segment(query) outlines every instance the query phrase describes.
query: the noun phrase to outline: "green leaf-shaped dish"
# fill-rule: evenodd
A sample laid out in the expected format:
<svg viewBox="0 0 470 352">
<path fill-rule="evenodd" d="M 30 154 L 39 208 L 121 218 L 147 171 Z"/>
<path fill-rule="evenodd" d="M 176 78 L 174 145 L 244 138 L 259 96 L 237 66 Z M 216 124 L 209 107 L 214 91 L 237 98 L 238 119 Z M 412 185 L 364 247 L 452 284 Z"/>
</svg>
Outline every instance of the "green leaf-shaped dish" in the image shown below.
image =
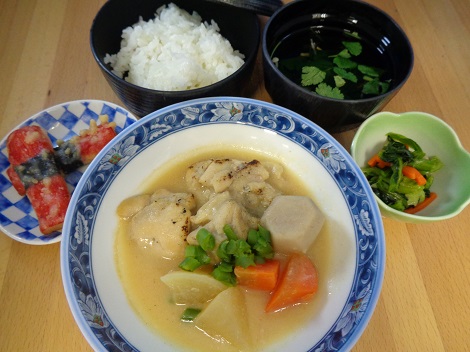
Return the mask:
<svg viewBox="0 0 470 352">
<path fill-rule="evenodd" d="M 459 214 L 470 202 L 470 153 L 463 148 L 455 131 L 446 123 L 436 116 L 422 112 L 409 112 L 398 114 L 387 112 L 380 112 L 367 119 L 359 128 L 352 141 L 351 150 L 352 157 L 360 167 L 365 166 L 367 162 L 382 146 L 386 139 L 386 133 L 393 132 L 404 135 L 414 140 L 420 145 L 427 156 L 437 155 L 444 163 L 444 168 L 435 173 L 435 180 L 431 190 L 437 193 L 438 197 L 432 204 L 417 214 L 408 214 L 391 208 L 375 196 L 383 216 L 410 223 L 427 223 L 451 218 Z"/>
</svg>

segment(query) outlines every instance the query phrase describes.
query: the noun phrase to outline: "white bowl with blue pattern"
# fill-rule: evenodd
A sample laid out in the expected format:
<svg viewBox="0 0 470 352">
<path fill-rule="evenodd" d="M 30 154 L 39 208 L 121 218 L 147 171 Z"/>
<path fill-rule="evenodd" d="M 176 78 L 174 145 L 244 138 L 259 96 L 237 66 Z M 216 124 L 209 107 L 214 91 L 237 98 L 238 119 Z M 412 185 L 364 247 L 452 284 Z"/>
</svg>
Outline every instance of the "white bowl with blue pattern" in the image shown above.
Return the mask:
<svg viewBox="0 0 470 352">
<path fill-rule="evenodd" d="M 137 120 L 135 116 L 125 109 L 113 103 L 99 100 L 79 100 L 59 104 L 48 108 L 32 116 L 14 129 L 30 125 L 38 125 L 46 130 L 53 145 L 56 146 L 57 139 L 67 140 L 89 127 L 90 120 L 97 120 L 99 115 L 108 115 L 108 121 L 116 123 L 116 132 L 120 132 Z M 59 242 L 62 237 L 62 232 L 58 230 L 46 236 L 40 232 L 36 215 L 29 201 L 26 196 L 20 196 L 12 185 L 6 173 L 9 165 L 6 143 L 9 133 L 0 141 L 0 230 L 10 237 L 20 242 L 35 245 L 43 245 Z M 87 166 L 83 166 L 65 177 L 68 187 L 72 192 Z"/>
<path fill-rule="evenodd" d="M 325 214 L 332 238 L 332 250 L 329 277 L 324 279 L 315 299 L 321 300 L 321 308 L 301 330 L 267 349 L 267 351 L 346 351 L 352 348 L 363 332 L 373 312 L 379 297 L 383 280 L 385 263 L 385 246 L 383 225 L 378 207 L 368 183 L 360 169 L 343 147 L 325 131 L 307 119 L 282 107 L 251 99 L 226 97 L 187 101 L 161 109 L 143 118 L 115 138 L 90 165 L 76 187 L 64 225 L 61 247 L 61 268 L 65 291 L 73 316 L 85 337 L 94 350 L 131 351 L 174 351 L 179 349 L 170 341 L 165 341 L 149 329 L 137 315 L 128 301 L 118 275 L 114 255 L 114 241 L 118 223 L 116 207 L 122 200 L 137 193 L 141 186 L 153 171 L 173 158 L 197 148 L 223 144 L 236 145 L 279 158 L 282 163 L 302 177 L 316 196 L 315 200 Z"/>
</svg>

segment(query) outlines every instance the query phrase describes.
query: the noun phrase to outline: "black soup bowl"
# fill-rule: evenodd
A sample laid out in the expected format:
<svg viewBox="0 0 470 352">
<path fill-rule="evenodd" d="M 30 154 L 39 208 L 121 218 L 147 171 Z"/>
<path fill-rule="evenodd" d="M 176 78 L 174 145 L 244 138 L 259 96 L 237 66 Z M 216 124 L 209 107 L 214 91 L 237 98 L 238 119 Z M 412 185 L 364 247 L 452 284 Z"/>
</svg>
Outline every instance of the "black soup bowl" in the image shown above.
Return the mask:
<svg viewBox="0 0 470 352">
<path fill-rule="evenodd" d="M 331 133 L 339 132 L 353 129 L 374 113 L 381 110 L 396 94 L 407 80 L 413 68 L 414 56 L 411 44 L 405 33 L 392 18 L 381 10 L 362 1 L 352 0 L 295 0 L 276 11 L 267 22 L 262 35 L 262 51 L 265 86 L 274 103 L 286 107 L 308 118 Z M 357 57 L 350 55 L 352 60 L 358 65 L 374 66 L 383 73 L 383 81 L 389 88 L 378 90 L 378 94 L 364 94 L 361 87 L 358 92 L 348 96 L 344 94 L 343 99 L 319 95 L 315 92 L 316 86 L 311 88 L 301 82 L 302 66 L 295 59 L 308 53 L 316 55 L 323 50 L 323 54 L 340 52 L 344 47 L 343 42 L 360 42 L 362 50 Z M 281 67 L 289 67 L 290 71 L 281 71 Z M 335 88 L 336 79 L 330 87 Z M 333 60 L 332 54 L 326 60 Z M 357 76 L 358 82 L 363 78 Z M 344 83 L 347 79 L 339 80 Z"/>
<path fill-rule="evenodd" d="M 236 8 L 220 3 L 209 2 L 201 0 L 108 0 L 99 11 L 95 17 L 90 32 L 90 44 L 93 55 L 102 73 L 117 96 L 130 111 L 138 117 L 142 117 L 165 106 L 188 100 L 216 96 L 244 96 L 249 95 L 252 74 L 258 52 L 261 30 L 257 15 L 244 9 Z M 157 8 L 172 3 L 191 14 L 195 11 L 201 16 L 203 22 L 215 21 L 220 29 L 220 34 L 229 41 L 232 47 L 244 55 L 244 64 L 236 71 L 226 78 L 208 86 L 188 90 L 174 91 L 166 91 L 144 88 L 131 83 L 113 73 L 111 65 L 104 62 L 106 54 L 117 54 L 121 47 L 121 36 L 124 29 L 137 23 L 140 16 L 145 21 L 155 18 Z"/>
</svg>

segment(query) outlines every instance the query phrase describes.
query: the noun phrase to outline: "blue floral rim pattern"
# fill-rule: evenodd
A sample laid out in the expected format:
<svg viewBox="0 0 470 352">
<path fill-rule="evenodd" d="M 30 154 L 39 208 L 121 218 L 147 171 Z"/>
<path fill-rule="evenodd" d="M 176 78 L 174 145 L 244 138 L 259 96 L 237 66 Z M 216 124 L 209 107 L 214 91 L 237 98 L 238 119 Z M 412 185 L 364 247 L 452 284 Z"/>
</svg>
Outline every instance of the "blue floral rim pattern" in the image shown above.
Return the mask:
<svg viewBox="0 0 470 352">
<path fill-rule="evenodd" d="M 65 288 L 72 311 L 84 335 L 94 348 L 102 350 L 125 351 L 137 351 L 113 324 L 101 303 L 94 280 L 90 261 L 93 228 L 101 201 L 110 185 L 125 165 L 142 151 L 159 140 L 178 131 L 204 124 L 242 123 L 271 130 L 299 144 L 315 157 L 328 171 L 340 189 L 348 205 L 356 236 L 356 270 L 347 301 L 339 317 L 327 333 L 308 351 L 347 351 L 353 346 L 364 330 L 377 303 L 383 280 L 385 261 L 385 244 L 381 216 L 367 181 L 359 168 L 341 145 L 317 125 L 301 116 L 279 106 L 251 99 L 226 97 L 202 99 L 176 104 L 153 113 L 140 120 L 115 139 L 87 169 L 86 175 L 78 185 L 71 201 L 75 206 L 67 216 L 61 250 L 61 262 Z"/>
<path fill-rule="evenodd" d="M 17 128 L 34 124 L 40 126 L 46 130 L 54 146 L 58 140 L 67 140 L 76 135 L 89 126 L 90 120 L 97 120 L 99 115 L 107 115 L 110 122 L 115 121 L 118 134 L 137 120 L 130 112 L 114 104 L 97 100 L 81 100 L 60 104 L 49 108 L 31 117 L 21 124 Z M 48 244 L 57 242 L 61 239 L 62 231 L 57 231 L 48 235 L 43 235 L 39 230 L 37 218 L 27 197 L 20 197 L 10 182 L 6 172 L 9 166 L 6 142 L 8 135 L 0 143 L 0 229 L 14 239 L 29 244 Z M 66 181 L 70 190 L 74 189 L 87 166 L 85 166 L 67 175 Z"/>
</svg>

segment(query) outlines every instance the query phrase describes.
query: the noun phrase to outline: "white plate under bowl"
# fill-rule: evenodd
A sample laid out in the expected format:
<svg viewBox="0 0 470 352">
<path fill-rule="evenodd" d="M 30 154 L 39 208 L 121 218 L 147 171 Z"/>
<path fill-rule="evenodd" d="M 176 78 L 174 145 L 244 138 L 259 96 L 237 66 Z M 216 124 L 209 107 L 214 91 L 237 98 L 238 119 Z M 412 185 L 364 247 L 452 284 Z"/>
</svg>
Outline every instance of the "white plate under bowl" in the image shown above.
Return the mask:
<svg viewBox="0 0 470 352">
<path fill-rule="evenodd" d="M 125 109 L 115 104 L 99 100 L 79 100 L 59 104 L 48 108 L 34 115 L 13 129 L 14 130 L 24 126 L 33 125 L 38 125 L 46 130 L 54 147 L 58 139 L 67 140 L 76 135 L 82 130 L 89 128 L 90 119 L 97 120 L 99 115 L 107 115 L 110 122 L 114 121 L 118 133 L 136 121 L 136 117 Z M 12 185 L 6 173 L 9 165 L 6 143 L 9 133 L 0 141 L 0 230 L 13 239 L 23 243 L 35 245 L 44 245 L 59 242 L 62 237 L 62 231 L 56 231 L 46 236 L 40 232 L 36 215 L 27 197 L 20 196 Z M 70 191 L 74 189 L 87 166 L 83 166 L 66 176 L 66 181 Z"/>
<path fill-rule="evenodd" d="M 129 303 L 119 278 L 114 257 L 114 243 L 118 220 L 115 214 L 117 205 L 124 199 L 137 193 L 151 173 L 173 158 L 203 146 L 232 145 L 250 149 L 270 157 L 275 157 L 304 180 L 327 219 L 332 239 L 331 269 L 322 291 L 320 309 L 301 330 L 270 347 L 265 351 L 279 351 L 350 350 L 364 330 L 376 305 L 382 285 L 385 263 L 385 244 L 381 216 L 371 190 L 362 172 L 343 147 L 326 132 L 310 121 L 282 107 L 252 99 L 221 97 L 189 101 L 164 108 L 144 117 L 113 140 L 91 164 L 76 187 L 64 225 L 61 247 L 61 267 L 65 292 L 74 317 L 84 336 L 95 350 L 134 351 L 176 351 L 179 347 L 170 341 L 166 341 L 149 329 L 137 315 Z"/>
</svg>

